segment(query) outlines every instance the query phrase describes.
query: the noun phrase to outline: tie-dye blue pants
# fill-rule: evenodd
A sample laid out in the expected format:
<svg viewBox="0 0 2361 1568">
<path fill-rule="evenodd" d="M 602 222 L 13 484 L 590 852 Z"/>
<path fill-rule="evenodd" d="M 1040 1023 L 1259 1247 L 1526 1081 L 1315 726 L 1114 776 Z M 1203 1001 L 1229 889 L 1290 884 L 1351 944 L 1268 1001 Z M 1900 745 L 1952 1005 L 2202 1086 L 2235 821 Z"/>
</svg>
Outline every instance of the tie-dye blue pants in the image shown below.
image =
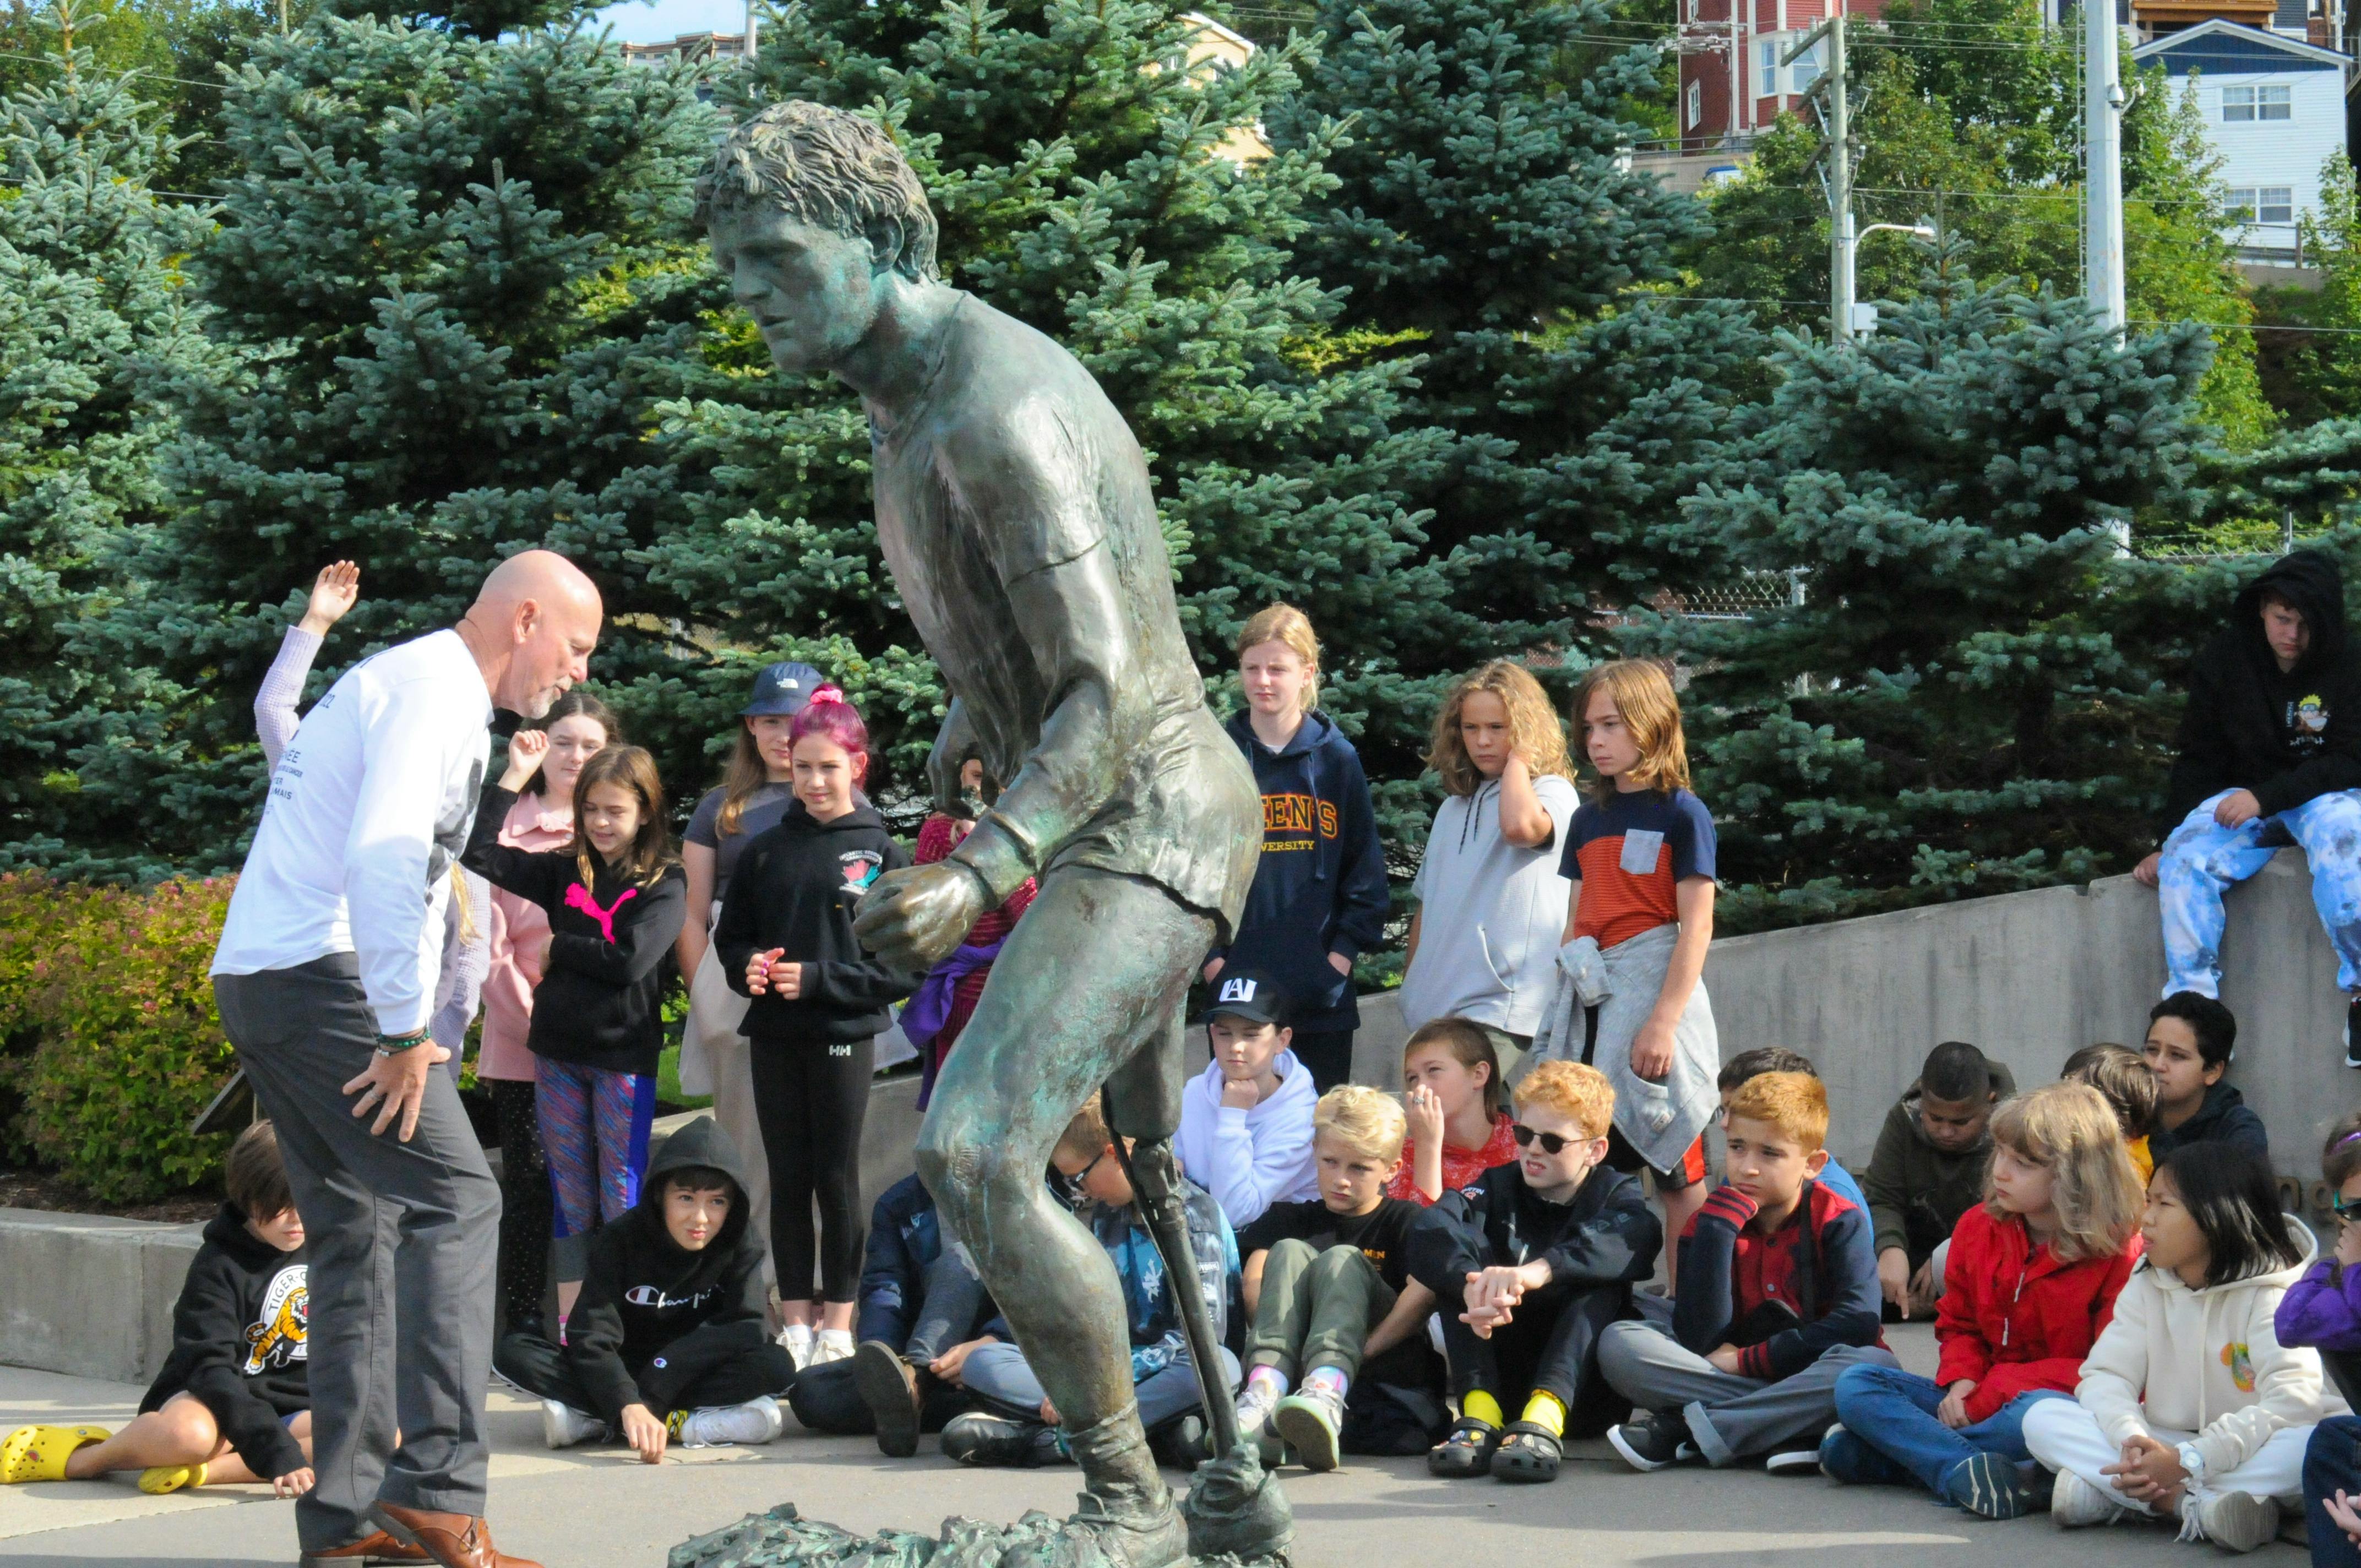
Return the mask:
<svg viewBox="0 0 2361 1568">
<path fill-rule="evenodd" d="M 2222 828 L 2213 817 L 2221 795 L 2202 802 L 2172 831 L 2162 850 L 2158 867 L 2160 905 L 2168 968 L 2165 995 L 2184 990 L 2217 996 L 2220 975 L 2219 950 L 2224 926 L 2224 895 L 2229 887 L 2259 872 L 2288 838 L 2304 850 L 2311 871 L 2315 906 L 2339 962 L 2338 984 L 2349 992 L 2361 988 L 2361 790 L 2323 795 L 2275 816 L 2252 819 L 2235 828 Z"/>
</svg>

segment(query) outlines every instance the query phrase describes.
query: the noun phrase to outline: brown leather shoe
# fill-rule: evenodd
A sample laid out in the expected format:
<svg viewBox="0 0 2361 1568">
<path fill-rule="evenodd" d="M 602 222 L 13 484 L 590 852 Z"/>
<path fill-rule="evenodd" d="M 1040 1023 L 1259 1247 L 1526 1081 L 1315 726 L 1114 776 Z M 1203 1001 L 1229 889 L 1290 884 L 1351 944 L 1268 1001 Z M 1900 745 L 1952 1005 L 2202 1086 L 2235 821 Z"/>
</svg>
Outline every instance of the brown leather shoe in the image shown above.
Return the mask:
<svg viewBox="0 0 2361 1568">
<path fill-rule="evenodd" d="M 358 1565 L 428 1564 L 435 1561 L 424 1549 L 401 1543 L 381 1529 L 355 1542 L 341 1547 L 302 1553 L 300 1568 L 355 1568 Z"/>
<path fill-rule="evenodd" d="M 482 1518 L 408 1508 L 379 1500 L 372 1510 L 384 1530 L 399 1542 L 423 1549 L 426 1561 L 449 1568 L 543 1568 L 537 1563 L 499 1552 L 493 1544 L 488 1522 Z"/>
</svg>

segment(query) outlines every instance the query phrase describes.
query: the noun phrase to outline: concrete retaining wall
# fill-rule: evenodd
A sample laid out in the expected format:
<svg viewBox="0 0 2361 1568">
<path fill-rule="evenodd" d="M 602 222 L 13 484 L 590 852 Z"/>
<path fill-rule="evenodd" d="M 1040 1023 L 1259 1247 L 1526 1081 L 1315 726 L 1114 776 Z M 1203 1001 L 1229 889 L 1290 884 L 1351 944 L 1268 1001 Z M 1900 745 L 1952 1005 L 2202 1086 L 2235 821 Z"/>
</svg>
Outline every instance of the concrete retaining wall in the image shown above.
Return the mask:
<svg viewBox="0 0 2361 1568">
<path fill-rule="evenodd" d="M 171 1310 L 202 1237 L 201 1224 L 165 1224 L 105 1217 L 0 1208 L 0 1362 L 108 1381 L 146 1383 L 160 1369 L 170 1346 Z"/>
</svg>

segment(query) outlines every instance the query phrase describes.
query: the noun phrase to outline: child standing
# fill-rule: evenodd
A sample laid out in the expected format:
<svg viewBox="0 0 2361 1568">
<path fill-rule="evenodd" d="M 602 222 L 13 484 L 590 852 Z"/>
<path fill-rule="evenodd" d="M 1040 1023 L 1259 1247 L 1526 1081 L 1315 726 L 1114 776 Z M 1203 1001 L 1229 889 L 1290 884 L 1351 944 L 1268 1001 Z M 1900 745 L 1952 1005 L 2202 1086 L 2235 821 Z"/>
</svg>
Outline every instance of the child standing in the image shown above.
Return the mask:
<svg viewBox="0 0 2361 1568">
<path fill-rule="evenodd" d="M 298 1497 L 312 1487 L 306 1332 L 308 1298 L 303 1232 L 269 1123 L 252 1124 L 232 1146 L 224 1169 L 228 1199 L 207 1226 L 174 1310 L 172 1350 L 132 1422 L 115 1435 L 97 1427 L 27 1426 L 0 1438 L 0 1483 L 88 1479 L 118 1470 L 139 1470 L 138 1488 L 158 1495 L 188 1486 L 269 1481 L 279 1497 Z"/>
<path fill-rule="evenodd" d="M 1707 1170 L 1702 1133 L 1718 1110 L 1719 1041 L 1701 973 L 1711 939 L 1717 840 L 1711 815 L 1691 790 L 1678 699 L 1661 664 L 1629 659 L 1594 667 L 1578 688 L 1574 709 L 1598 786 L 1575 815 L 1558 868 L 1573 885 L 1555 1004 L 1534 1052 L 1598 1065 L 1615 1090 L 1616 1124 L 1609 1135 L 1609 1164 L 1628 1173 L 1649 1170 L 1669 1234 L 1678 1235 L 1704 1201 Z"/>
<path fill-rule="evenodd" d="M 858 1158 L 873 1069 L 874 1036 L 886 1026 L 886 1004 L 910 993 L 916 978 L 888 970 L 867 954 L 851 933 L 859 899 L 881 873 L 911 863 L 873 808 L 855 798 L 870 764 L 867 730 L 853 707 L 824 690 L 793 718 L 791 755 L 796 801 L 777 825 L 749 842 L 741 852 L 713 938 L 731 986 L 752 999 L 741 1027 L 749 1039 L 756 1104 L 772 1179 L 772 1246 L 784 1325 L 781 1341 L 800 1365 L 850 1357 L 862 1235 Z M 815 1245 L 814 1200 L 821 1212 Z"/>
<path fill-rule="evenodd" d="M 1521 1047 L 1531 1039 L 1550 996 L 1556 947 L 1566 918 L 1567 887 L 1556 872 L 1556 850 L 1579 804 L 1560 723 L 1538 681 L 1519 663 L 1498 659 L 1455 684 L 1437 716 L 1426 762 L 1439 776 L 1447 796 L 1435 814 L 1411 893 L 1419 904 L 1410 928 L 1400 1004 L 1404 1024 L 1413 1029 L 1434 1018 L 1455 1015 L 1501 1031 Z"/>
<path fill-rule="evenodd" d="M 2114 1112 L 2125 1148 L 2143 1189 L 2154 1168 L 2147 1136 L 2153 1124 L 2158 1088 L 2157 1077 L 2140 1054 L 2116 1043 L 2096 1043 L 2071 1053 L 2061 1071 L 2061 1080 L 2087 1084 L 2098 1091 Z"/>
<path fill-rule="evenodd" d="M 2273 1327 L 2276 1310 L 2315 1253 L 2307 1228 L 2280 1211 L 2275 1182 L 2261 1157 L 2236 1146 L 2199 1143 L 2162 1157 L 2149 1185 L 2141 1227 L 2146 1255 L 2119 1295 L 2114 1315 L 2083 1365 L 2075 1400 L 2041 1400 L 2025 1415 L 2024 1440 L 2032 1456 L 2055 1472 L 2050 1514 L 2059 1529 L 2111 1524 L 2125 1517 L 2179 1519 L 2180 1538 L 2246 1552 L 2274 1539 L 2283 1500 L 2300 1505 L 2304 1450 L 2315 1422 L 2344 1409 L 2324 1388 L 2317 1353 L 2281 1344 Z"/>
<path fill-rule="evenodd" d="M 1819 1445 L 1822 1471 L 1843 1484 L 1915 1482 L 1971 1513 L 1993 1519 L 2015 1519 L 2033 1506 L 2031 1460 L 2021 1431 L 2027 1409 L 2047 1392 L 2069 1396 L 2138 1255 L 2137 1224 L 2142 1199 L 2111 1107 L 2087 1084 L 2055 1083 L 2004 1103 L 1993 1119 L 1993 1151 L 1984 1201 L 1963 1215 L 1952 1237 L 1950 1288 L 1940 1299 L 1936 1328 L 1940 1360 L 1933 1380 L 1896 1367 L 1861 1366 L 1846 1371 L 1836 1386 L 1839 1420 Z"/>
<path fill-rule="evenodd" d="M 643 1196 L 628 1216 L 598 1233 L 564 1348 L 538 1340 L 511 1344 L 502 1361 L 522 1386 L 543 1398 L 544 1439 L 553 1450 L 615 1432 L 648 1464 L 659 1463 L 672 1441 L 687 1447 L 767 1442 L 783 1430 L 777 1398 L 796 1378 L 787 1353 L 769 1342 L 762 1247 L 752 1236 L 736 1152 L 713 1118 L 702 1115 L 668 1136 L 649 1170 Z"/>
<path fill-rule="evenodd" d="M 1351 975 L 1354 959 L 1380 941 L 1390 899 L 1369 789 L 1357 752 L 1333 721 L 1317 708 L 1321 651 L 1308 617 L 1291 605 L 1275 604 L 1252 616 L 1239 634 L 1236 650 L 1246 707 L 1228 720 L 1227 729 L 1254 771 L 1265 814 L 1262 855 L 1236 934 L 1203 967 L 1207 983 L 1218 979 L 1233 954 L 1257 963 L 1288 989 L 1298 1007 L 1293 1049 L 1319 1093 L 1348 1080 L 1359 1011 Z"/>
<path fill-rule="evenodd" d="M 920 1055 L 922 1077 L 916 1107 L 924 1112 L 944 1061 L 973 1014 L 1003 944 L 1038 893 L 1036 880 L 1028 878 L 999 905 L 979 917 L 953 953 L 932 967 L 897 1018 L 906 1038 Z M 919 866 L 943 861 L 961 844 L 986 806 L 986 779 L 981 760 L 971 758 L 961 765 L 960 816 L 939 810 L 928 815 L 921 826 L 913 860 Z"/>
<path fill-rule="evenodd" d="M 1471 1192 L 1451 1192 L 1420 1217 L 1411 1237 L 1412 1275 L 1444 1304 L 1443 1331 L 1461 1419 L 1429 1455 L 1430 1473 L 1448 1479 L 1490 1474 L 1505 1482 L 1547 1482 L 1556 1477 L 1570 1414 L 1597 1404 L 1601 1336 L 1631 1310 L 1632 1287 L 1651 1277 L 1664 1238 L 1636 1179 L 1601 1166 L 1613 1114 L 1613 1090 L 1596 1069 L 1553 1060 L 1541 1064 L 1516 1087 L 1517 1165 L 1487 1171 Z M 1521 1419 L 1503 1426 L 1510 1404 L 1521 1404 Z"/>
<path fill-rule="evenodd" d="M 502 842 L 502 830 L 522 786 L 541 770 L 552 743 L 548 730 L 520 730 L 511 739 L 505 771 L 483 794 L 463 863 L 545 913 L 550 925 L 526 1043 L 534 1058 L 536 1113 L 562 1238 L 588 1235 L 598 1223 L 618 1221 L 638 1202 L 655 1104 L 664 980 L 685 915 L 685 883 L 665 828 L 664 793 L 651 755 L 641 747 L 605 746 L 582 764 L 575 792 L 571 847 L 533 852 Z"/>
<path fill-rule="evenodd" d="M 2152 1010 L 2142 1053 L 2158 1080 L 2157 1105 L 2147 1144 L 2157 1165 L 2177 1148 L 2205 1140 L 2233 1143 L 2268 1158 L 2268 1134 L 2259 1117 L 2245 1104 L 2239 1090 L 2223 1080 L 2234 1058 L 2237 1028 L 2234 1014 L 2217 1000 L 2191 991 L 2164 997 Z"/>
<path fill-rule="evenodd" d="M 1466 1019 L 1448 1017 L 1429 1021 L 1411 1033 L 1404 1046 L 1405 1109 L 1409 1130 L 1400 1168 L 1386 1187 L 1389 1195 L 1430 1206 L 1446 1192 L 1472 1190 L 1486 1170 L 1515 1161 L 1517 1154 L 1499 1063 L 1489 1032 Z"/>
<path fill-rule="evenodd" d="M 1262 1442 L 1266 1464 L 1279 1464 L 1283 1442 L 1312 1470 L 1333 1470 L 1345 1452 L 1399 1453 L 1394 1435 L 1423 1423 L 1386 1388 L 1407 1389 L 1413 1403 L 1440 1408 L 1428 1392 L 1435 1370 L 1422 1326 L 1435 1304 L 1433 1294 L 1409 1276 L 1408 1235 L 1422 1205 L 1385 1195 L 1385 1185 L 1400 1165 L 1405 1123 L 1400 1106 L 1378 1090 L 1347 1084 L 1323 1093 L 1313 1113 L 1320 1200 L 1276 1204 L 1239 1236 L 1245 1303 L 1251 1318 L 1246 1342 L 1247 1381 L 1236 1408 L 1241 1438 Z"/>
<path fill-rule="evenodd" d="M 1943 1270 L 1938 1258 L 1960 1216 L 1980 1200 L 1990 1150 L 1990 1118 L 1996 1104 L 2015 1091 L 2012 1073 L 1970 1043 L 1950 1040 L 1931 1050 L 1917 1079 L 1886 1115 L 1863 1179 L 1873 1228 L 1877 1274 L 1889 1321 L 1929 1312 L 1942 1289 Z"/>
<path fill-rule="evenodd" d="M 1767 1073 L 1733 1091 L 1726 1118 L 1727 1177 L 1689 1223 L 1675 1296 L 1641 1299 L 1642 1321 L 1613 1323 L 1602 1338 L 1598 1360 L 1609 1384 L 1648 1415 L 1609 1431 L 1609 1442 L 1635 1470 L 1659 1471 L 1692 1454 L 1719 1468 L 1761 1454 L 1773 1472 L 1816 1472 L 1818 1440 L 1835 1416 L 1835 1384 L 1852 1366 L 1899 1365 L 1881 1343 L 1875 1275 L 1866 1214 L 1814 1179 L 1826 1159 L 1827 1100 L 1819 1080 L 1800 1073 Z"/>
<path fill-rule="evenodd" d="M 2330 1383 L 2351 1408 L 2361 1392 L 2361 1113 L 2347 1113 L 2331 1129 L 2323 1151 L 2323 1177 L 2332 1190 L 2339 1233 L 2334 1255 L 2315 1263 L 2282 1299 L 2274 1318 L 2280 1344 L 2312 1346 L 2319 1352 Z M 2303 1480 L 2309 1537 L 2315 1568 L 2361 1568 L 2361 1420 L 2340 1414 L 2318 1424 L 2306 1448 Z"/>
<path fill-rule="evenodd" d="M 1186 1174 L 1213 1193 L 1234 1229 L 1253 1223 L 1274 1203 L 1314 1200 L 1321 1190 L 1313 1158 L 1313 1113 L 1317 1096 L 1311 1078 L 1289 1048 L 1291 1001 L 1265 970 L 1240 966 L 1220 980 L 1205 1021 L 1214 1059 L 1184 1090 L 1174 1149 Z"/>
</svg>

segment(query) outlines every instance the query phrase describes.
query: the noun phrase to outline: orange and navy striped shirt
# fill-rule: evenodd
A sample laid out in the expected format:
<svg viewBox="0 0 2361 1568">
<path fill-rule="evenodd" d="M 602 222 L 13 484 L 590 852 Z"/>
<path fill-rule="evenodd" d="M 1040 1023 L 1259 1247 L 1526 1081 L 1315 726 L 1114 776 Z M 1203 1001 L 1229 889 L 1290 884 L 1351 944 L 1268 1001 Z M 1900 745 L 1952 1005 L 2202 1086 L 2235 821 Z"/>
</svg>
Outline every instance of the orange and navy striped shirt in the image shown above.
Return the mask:
<svg viewBox="0 0 2361 1568">
<path fill-rule="evenodd" d="M 1576 938 L 1593 937 L 1602 949 L 1677 919 L 1676 885 L 1689 877 L 1716 878 L 1716 836 L 1711 815 L 1694 794 L 1683 788 L 1667 794 L 1648 790 L 1615 794 L 1603 802 L 1587 800 L 1576 813 L 1561 859 L 1560 873 L 1580 884 L 1573 930 Z"/>
</svg>

